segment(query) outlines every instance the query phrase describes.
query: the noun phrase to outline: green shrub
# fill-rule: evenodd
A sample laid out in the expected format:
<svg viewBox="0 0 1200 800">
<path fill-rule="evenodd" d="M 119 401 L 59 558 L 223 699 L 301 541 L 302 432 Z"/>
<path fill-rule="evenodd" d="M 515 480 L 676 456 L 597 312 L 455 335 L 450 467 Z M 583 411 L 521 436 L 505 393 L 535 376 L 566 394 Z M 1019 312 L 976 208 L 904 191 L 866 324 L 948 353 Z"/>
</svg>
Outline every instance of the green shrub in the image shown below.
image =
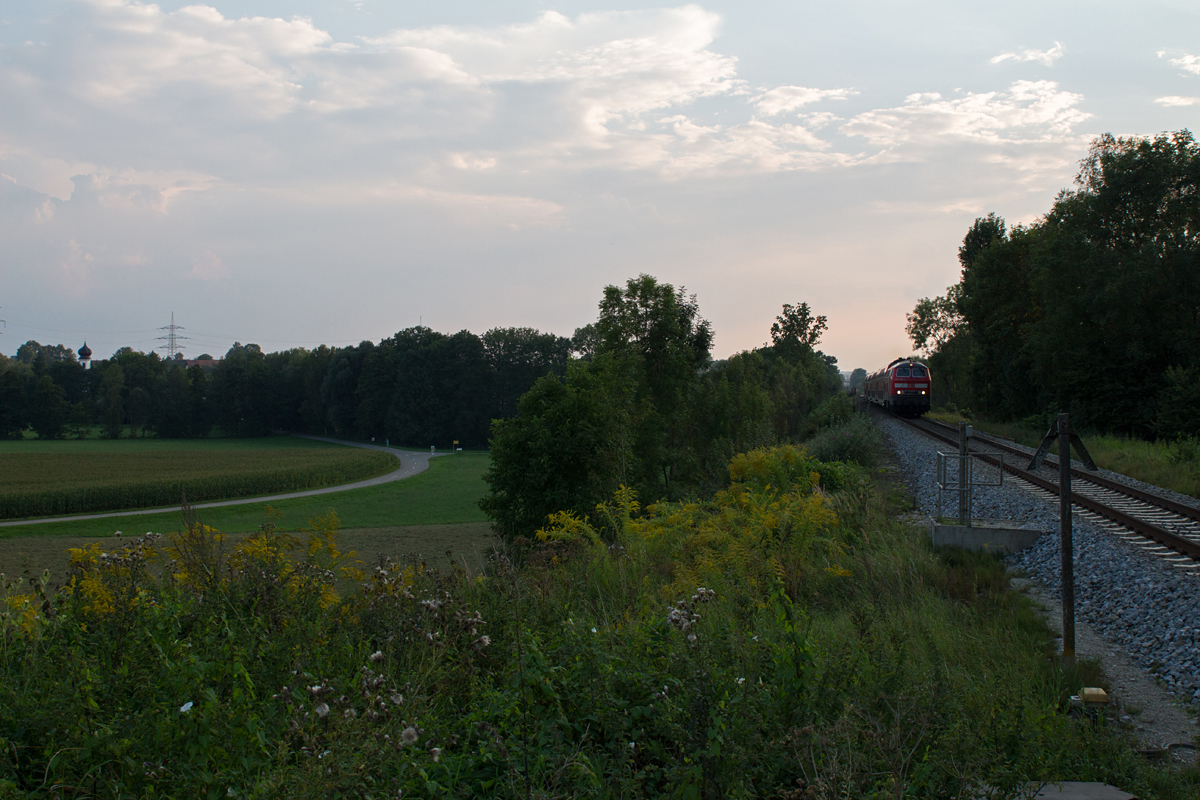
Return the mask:
<svg viewBox="0 0 1200 800">
<path fill-rule="evenodd" d="M 854 415 L 853 405 L 848 394 L 841 392 L 836 392 L 828 398 L 812 411 L 809 417 L 809 431 L 815 431 L 843 425 L 849 422 Z"/>
<path fill-rule="evenodd" d="M 882 434 L 866 418 L 855 416 L 846 423 L 819 431 L 806 445 L 812 456 L 821 461 L 853 462 L 865 467 L 873 467 L 878 459 L 878 454 L 882 444 Z"/>
</svg>

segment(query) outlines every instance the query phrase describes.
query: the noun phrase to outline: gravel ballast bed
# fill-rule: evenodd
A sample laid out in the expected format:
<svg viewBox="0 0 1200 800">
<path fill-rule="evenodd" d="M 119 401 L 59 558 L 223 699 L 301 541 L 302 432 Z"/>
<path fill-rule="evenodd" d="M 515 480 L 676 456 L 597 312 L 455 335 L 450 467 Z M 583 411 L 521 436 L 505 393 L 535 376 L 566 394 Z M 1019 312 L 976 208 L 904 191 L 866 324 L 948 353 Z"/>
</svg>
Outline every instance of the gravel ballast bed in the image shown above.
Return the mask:
<svg viewBox="0 0 1200 800">
<path fill-rule="evenodd" d="M 1200 578 L 1113 536 L 1075 514 L 1073 528 L 1076 614 L 1107 638 L 1123 647 L 1134 661 L 1155 674 L 1168 690 L 1184 701 L 1200 705 Z M 1052 595 L 1061 597 L 1060 551 L 1058 505 L 1035 496 L 1007 480 L 1002 487 L 978 487 L 973 492 L 973 517 L 1012 520 L 1047 533 L 1032 547 L 1009 558 L 1010 565 L 1044 584 Z M 900 422 L 877 415 L 871 417 L 888 438 L 922 513 L 932 517 L 937 514 L 936 452 L 950 449 Z M 948 495 L 943 512 L 954 515 L 955 497 Z M 992 474 L 980 468 L 978 477 L 992 481 Z"/>
</svg>

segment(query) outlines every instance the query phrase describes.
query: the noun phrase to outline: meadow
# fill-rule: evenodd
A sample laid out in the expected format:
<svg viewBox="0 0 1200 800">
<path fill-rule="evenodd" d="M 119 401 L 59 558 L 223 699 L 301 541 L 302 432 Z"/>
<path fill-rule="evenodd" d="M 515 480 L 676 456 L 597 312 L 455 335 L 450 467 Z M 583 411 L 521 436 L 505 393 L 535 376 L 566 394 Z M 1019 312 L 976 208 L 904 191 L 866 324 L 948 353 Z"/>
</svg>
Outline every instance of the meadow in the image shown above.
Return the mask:
<svg viewBox="0 0 1200 800">
<path fill-rule="evenodd" d="M 871 471 L 852 464 L 820 462 L 791 447 L 745 453 L 730 462 L 731 485 L 708 498 L 644 506 L 627 489 L 608 500 L 594 521 L 557 513 L 532 540 L 515 540 L 476 568 L 385 556 L 373 564 L 353 564 L 332 516 L 314 517 L 303 531 L 281 532 L 272 522 L 235 542 L 192 520 L 176 534 L 74 549 L 69 586 L 14 587 L 0 612 L 0 793 L 20 799 L 38 797 L 680 797 L 883 798 L 1019 796 L 1029 780 L 1100 780 L 1147 798 L 1195 798 L 1200 776 L 1145 762 L 1119 730 L 1066 714 L 1067 696 L 1096 681 L 1095 664 L 1068 671 L 1056 659 L 1052 634 L 1022 596 L 1010 591 L 1002 560 L 929 548 L 920 530 L 902 521 L 881 496 Z"/>
<path fill-rule="evenodd" d="M 10 441 L 0 443 L 0 519 L 16 519 L 178 505 L 182 489 L 193 503 L 311 489 L 356 481 L 387 473 L 398 466 L 396 459 L 387 453 L 291 437 L 276 437 L 267 439 Z"/>
<path fill-rule="evenodd" d="M 339 521 L 344 548 L 369 559 L 380 553 L 396 558 L 415 553 L 445 566 L 444 551 L 449 550 L 478 562 L 478 554 L 491 545 L 491 529 L 477 503 L 486 488 L 481 476 L 490 462 L 486 453 L 464 452 L 433 459 L 428 470 L 403 480 L 331 494 L 277 501 L 269 505 L 255 503 L 196 510 L 204 524 L 239 541 L 269 521 L 281 532 L 299 532 L 310 526 L 310 520 L 334 513 Z M 47 571 L 56 584 L 67 578 L 67 549 L 101 543 L 114 550 L 124 542 L 150 531 L 168 534 L 185 528 L 180 510 L 161 513 L 0 527 L 0 572 L 12 578 L 26 573 L 37 577 Z"/>
</svg>

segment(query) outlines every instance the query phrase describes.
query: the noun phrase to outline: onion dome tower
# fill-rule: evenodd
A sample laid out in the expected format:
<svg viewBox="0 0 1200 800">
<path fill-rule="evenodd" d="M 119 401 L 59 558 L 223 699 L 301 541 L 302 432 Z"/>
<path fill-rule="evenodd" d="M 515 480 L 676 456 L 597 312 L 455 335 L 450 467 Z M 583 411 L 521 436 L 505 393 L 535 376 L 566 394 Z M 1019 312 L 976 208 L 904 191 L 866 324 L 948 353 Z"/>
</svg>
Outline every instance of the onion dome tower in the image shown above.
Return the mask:
<svg viewBox="0 0 1200 800">
<path fill-rule="evenodd" d="M 86 369 L 90 369 L 90 360 L 92 352 L 88 347 L 85 340 L 84 344 L 78 351 L 79 360 L 82 366 Z"/>
</svg>

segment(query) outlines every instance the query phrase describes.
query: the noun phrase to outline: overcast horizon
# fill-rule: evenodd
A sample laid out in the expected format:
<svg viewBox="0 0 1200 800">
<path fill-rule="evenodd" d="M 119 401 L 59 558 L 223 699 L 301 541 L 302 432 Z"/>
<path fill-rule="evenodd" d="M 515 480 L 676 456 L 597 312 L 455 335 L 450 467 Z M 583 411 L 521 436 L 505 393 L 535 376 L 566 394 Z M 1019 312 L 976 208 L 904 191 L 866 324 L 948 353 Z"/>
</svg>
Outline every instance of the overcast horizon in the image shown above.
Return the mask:
<svg viewBox="0 0 1200 800">
<path fill-rule="evenodd" d="M 783 303 L 806 303 L 830 322 L 819 348 L 838 357 L 841 369 L 874 369 L 911 350 L 903 323 L 919 297 L 941 294 L 958 279 L 957 247 L 974 218 L 995 212 L 1013 224 L 1036 220 L 1072 182 L 1090 142 L 1101 133 L 1144 136 L 1194 127 L 1200 113 L 1200 8 L 1193 3 L 1019 3 L 973 8 L 950 2 L 868 5 L 716 2 L 666 7 L 626 2 L 240 2 L 139 4 L 115 0 L 9 2 L 0 14 L 0 309 L 0 352 L 11 355 L 28 339 L 78 348 L 85 338 L 98 359 L 125 345 L 149 352 L 174 311 L 187 357 L 222 355 L 235 340 L 273 350 L 374 341 L 420 323 L 442 332 L 524 326 L 565 335 L 594 320 L 602 288 L 645 272 L 694 293 L 716 333 L 715 358 L 762 345 Z"/>
</svg>

